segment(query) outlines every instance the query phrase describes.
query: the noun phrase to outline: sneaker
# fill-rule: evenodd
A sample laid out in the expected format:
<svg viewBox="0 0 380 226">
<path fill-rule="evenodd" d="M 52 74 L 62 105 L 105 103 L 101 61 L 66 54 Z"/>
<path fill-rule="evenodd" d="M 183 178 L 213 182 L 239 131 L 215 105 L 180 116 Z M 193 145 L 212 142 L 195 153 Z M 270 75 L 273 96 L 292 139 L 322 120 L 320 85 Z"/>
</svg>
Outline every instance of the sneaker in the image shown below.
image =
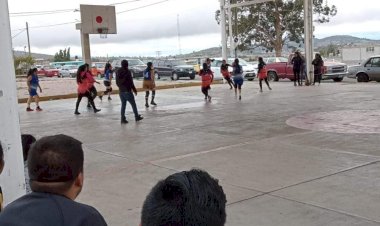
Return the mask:
<svg viewBox="0 0 380 226">
<path fill-rule="evenodd" d="M 156 106 L 157 104 L 153 101 L 152 100 L 150 104 Z"/>
<path fill-rule="evenodd" d="M 38 106 L 37 105 L 36 111 L 42 111 L 42 109 Z"/>
<path fill-rule="evenodd" d="M 94 113 L 96 113 L 102 110 L 100 109 L 94 109 Z"/>
<path fill-rule="evenodd" d="M 149 106 L 148 102 L 147 104 L 146 102 L 145 107 L 148 108 Z"/>
<path fill-rule="evenodd" d="M 241 95 L 239 95 L 239 100 L 241 100 Z"/>
<path fill-rule="evenodd" d="M 80 115 L 80 112 L 76 111 L 73 113 L 76 115 Z"/>
<path fill-rule="evenodd" d="M 127 124 L 129 122 L 124 118 L 122 119 L 121 120 L 121 124 Z"/>
<path fill-rule="evenodd" d="M 109 102 L 111 100 L 113 99 L 110 97 L 108 97 Z"/>
<path fill-rule="evenodd" d="M 28 112 L 35 111 L 29 107 L 27 107 L 26 110 Z"/>
<path fill-rule="evenodd" d="M 273 88 L 269 87 L 268 86 L 269 90 L 273 90 L 271 89 Z"/>
<path fill-rule="evenodd" d="M 262 93 L 263 91 L 261 88 L 259 92 Z"/>
<path fill-rule="evenodd" d="M 140 115 L 138 115 L 135 120 L 138 121 L 140 121 L 144 118 Z"/>
<path fill-rule="evenodd" d="M 102 101 L 103 95 L 99 96 L 98 96 L 101 101 Z"/>
<path fill-rule="evenodd" d="M 210 96 L 208 96 L 208 101 L 211 102 L 212 97 Z"/>
</svg>

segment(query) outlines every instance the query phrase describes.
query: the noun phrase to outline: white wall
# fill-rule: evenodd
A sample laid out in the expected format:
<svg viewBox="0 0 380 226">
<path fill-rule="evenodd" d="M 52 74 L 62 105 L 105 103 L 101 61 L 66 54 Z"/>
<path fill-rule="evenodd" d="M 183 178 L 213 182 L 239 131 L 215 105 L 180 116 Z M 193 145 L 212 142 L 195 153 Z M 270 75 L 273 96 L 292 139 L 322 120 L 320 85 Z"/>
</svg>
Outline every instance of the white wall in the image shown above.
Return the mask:
<svg viewBox="0 0 380 226">
<path fill-rule="evenodd" d="M 354 62 L 352 61 L 358 62 L 358 63 L 363 61 L 372 56 L 376 55 L 380 55 L 380 46 L 367 46 L 370 47 L 374 47 L 374 51 L 372 52 L 367 52 L 367 47 L 355 47 L 343 48 L 342 51 L 342 60 L 345 62 Z"/>
<path fill-rule="evenodd" d="M 0 58 L 0 113 L 0 141 L 5 152 L 5 166 L 4 170 L 0 176 L 0 185 L 2 188 L 5 204 L 7 204 L 25 193 L 25 183 L 23 162 L 19 120 L 18 105 L 15 74 L 13 61 L 13 57 L 11 45 L 11 36 L 9 19 L 8 2 L 7 0 L 0 0 L 0 31 Z"/>
</svg>

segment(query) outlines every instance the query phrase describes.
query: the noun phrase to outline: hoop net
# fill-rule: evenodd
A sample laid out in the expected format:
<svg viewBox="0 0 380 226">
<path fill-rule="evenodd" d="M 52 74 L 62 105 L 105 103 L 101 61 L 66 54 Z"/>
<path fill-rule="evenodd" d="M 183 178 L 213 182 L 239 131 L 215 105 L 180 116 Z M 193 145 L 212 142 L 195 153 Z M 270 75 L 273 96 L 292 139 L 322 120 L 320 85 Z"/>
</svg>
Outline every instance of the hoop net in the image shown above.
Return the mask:
<svg viewBox="0 0 380 226">
<path fill-rule="evenodd" d="M 97 30 L 99 34 L 101 39 L 106 39 L 108 34 L 108 28 L 106 27 L 101 27 L 103 28 L 98 28 Z"/>
</svg>

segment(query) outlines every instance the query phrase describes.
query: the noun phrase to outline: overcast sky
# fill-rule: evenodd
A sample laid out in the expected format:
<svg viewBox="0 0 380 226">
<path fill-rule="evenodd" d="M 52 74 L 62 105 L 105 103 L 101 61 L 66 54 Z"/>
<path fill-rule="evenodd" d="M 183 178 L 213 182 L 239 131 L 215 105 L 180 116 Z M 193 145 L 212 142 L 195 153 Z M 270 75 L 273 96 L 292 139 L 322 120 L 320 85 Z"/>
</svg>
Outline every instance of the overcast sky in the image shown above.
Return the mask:
<svg viewBox="0 0 380 226">
<path fill-rule="evenodd" d="M 179 54 L 179 46 L 177 24 L 177 15 L 179 15 L 182 54 L 211 47 L 220 46 L 220 28 L 215 21 L 215 12 L 219 7 L 219 0 L 168 0 L 168 1 L 148 7 L 124 13 L 117 14 L 117 25 L 118 35 L 108 35 L 108 39 L 100 39 L 98 35 L 90 35 L 92 56 L 155 56 L 157 51 L 161 51 L 161 55 Z M 26 33 L 19 30 L 25 27 L 25 22 L 28 21 L 30 28 L 30 37 L 32 52 L 49 54 L 54 55 L 60 48 L 71 47 L 73 55 L 81 55 L 79 31 L 75 30 L 75 22 L 80 20 L 80 12 L 62 13 L 36 16 L 20 17 L 15 14 L 11 14 L 11 25 L 13 38 L 13 47 L 17 50 L 23 50 L 27 43 Z M 380 35 L 378 28 L 380 21 L 380 4 L 373 4 L 374 0 L 361 0 L 359 5 L 356 1 L 340 0 L 329 0 L 327 3 L 337 5 L 338 13 L 336 17 L 332 18 L 330 23 L 321 25 L 315 23 L 315 35 L 319 38 L 328 36 L 345 34 L 378 39 Z M 128 3 L 116 5 L 116 12 L 132 9 L 158 2 L 163 0 L 69 0 L 62 1 L 42 0 L 8 0 L 10 13 L 71 9 L 79 9 L 79 4 L 108 4 L 124 2 Z M 41 28 L 35 27 L 70 22 L 70 24 Z"/>
</svg>

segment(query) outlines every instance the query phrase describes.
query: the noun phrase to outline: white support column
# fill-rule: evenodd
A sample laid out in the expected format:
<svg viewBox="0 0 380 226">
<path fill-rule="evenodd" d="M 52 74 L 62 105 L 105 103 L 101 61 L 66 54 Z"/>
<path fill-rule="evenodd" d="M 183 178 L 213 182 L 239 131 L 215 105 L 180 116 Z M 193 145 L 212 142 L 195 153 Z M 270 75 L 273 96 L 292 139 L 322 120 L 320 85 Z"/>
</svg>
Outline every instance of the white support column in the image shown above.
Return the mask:
<svg viewBox="0 0 380 226">
<path fill-rule="evenodd" d="M 314 79 L 313 65 L 311 64 L 313 59 L 313 4 L 312 0 L 304 0 L 304 22 L 305 32 L 304 30 L 305 36 L 304 38 L 305 48 L 306 68 L 307 74 L 308 79 L 310 83 L 313 83 Z"/>
<path fill-rule="evenodd" d="M 221 31 L 222 47 L 222 58 L 227 60 L 228 56 L 227 55 L 227 41 L 226 26 L 226 22 L 225 7 L 224 9 L 225 4 L 225 0 L 220 0 L 220 9 L 221 15 L 220 13 L 221 19 L 221 24 L 220 22 L 221 27 Z"/>
<path fill-rule="evenodd" d="M 3 192 L 5 204 L 8 204 L 19 197 L 25 194 L 25 185 L 24 168 L 22 152 L 20 128 L 19 120 L 18 103 L 14 65 L 13 58 L 11 38 L 10 22 L 9 17 L 8 4 L 8 0 L 0 0 L 0 7 L 0 35 L 0 101 L 0 141 L 4 151 L 5 167 L 0 177 L 0 183 Z"/>
<path fill-rule="evenodd" d="M 228 10 L 228 15 L 229 27 L 229 31 L 230 47 L 230 57 L 233 57 L 234 55 L 234 50 L 235 48 L 232 27 L 232 16 L 231 7 L 229 7 Z"/>
<path fill-rule="evenodd" d="M 90 45 L 89 34 L 86 34 L 82 33 L 82 30 L 80 31 L 81 35 L 81 39 L 82 51 L 82 55 L 83 61 L 91 66 L 91 56 Z"/>
</svg>

